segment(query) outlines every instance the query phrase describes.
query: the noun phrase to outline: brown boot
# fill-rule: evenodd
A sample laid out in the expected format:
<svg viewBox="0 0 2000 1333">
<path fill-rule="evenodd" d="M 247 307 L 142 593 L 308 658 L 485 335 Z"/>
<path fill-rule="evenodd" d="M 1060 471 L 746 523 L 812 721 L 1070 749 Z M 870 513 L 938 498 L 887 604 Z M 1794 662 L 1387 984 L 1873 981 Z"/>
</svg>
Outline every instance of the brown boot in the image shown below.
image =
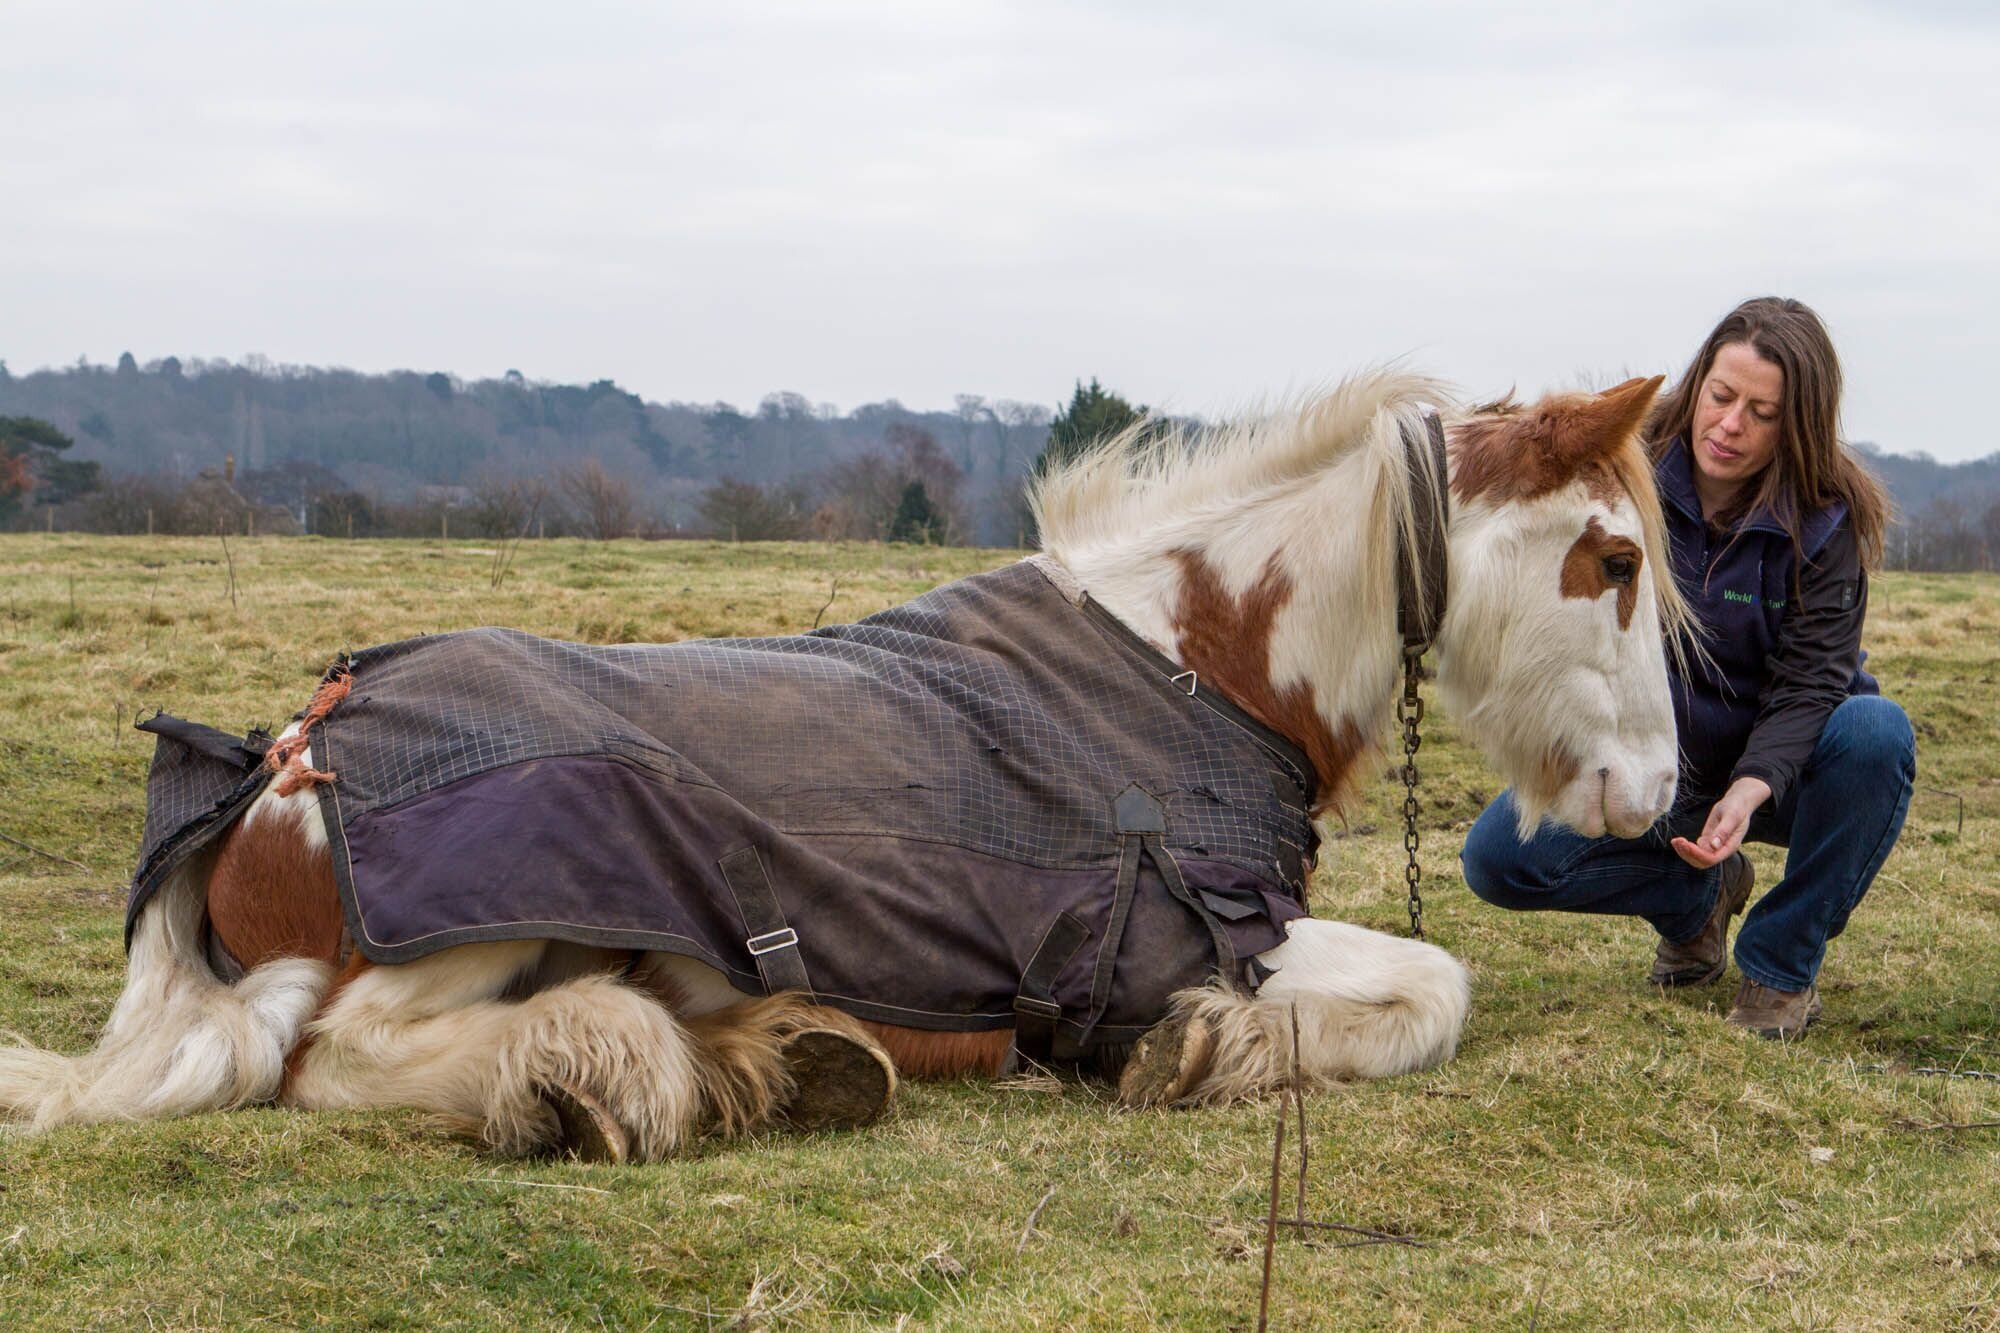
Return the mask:
<svg viewBox="0 0 2000 1333">
<path fill-rule="evenodd" d="M 1808 1026 L 1819 1017 L 1822 1008 L 1815 987 L 1810 985 L 1802 992 L 1789 992 L 1763 986 L 1746 978 L 1741 984 L 1733 1006 L 1725 1021 L 1770 1040 L 1791 1040 L 1803 1036 Z"/>
<path fill-rule="evenodd" d="M 1650 978 L 1654 986 L 1683 987 L 1709 983 L 1719 977 L 1726 967 L 1729 920 L 1745 910 L 1754 881 L 1754 868 L 1740 849 L 1721 864 L 1720 892 L 1713 913 L 1701 932 L 1690 940 L 1679 942 L 1660 940 Z"/>
</svg>

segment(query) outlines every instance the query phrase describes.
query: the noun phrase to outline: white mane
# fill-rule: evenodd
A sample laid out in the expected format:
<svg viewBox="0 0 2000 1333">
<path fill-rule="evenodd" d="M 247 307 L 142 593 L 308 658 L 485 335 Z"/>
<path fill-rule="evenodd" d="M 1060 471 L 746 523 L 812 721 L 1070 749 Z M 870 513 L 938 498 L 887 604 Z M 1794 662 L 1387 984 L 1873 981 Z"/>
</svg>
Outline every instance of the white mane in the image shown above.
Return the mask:
<svg viewBox="0 0 2000 1333">
<path fill-rule="evenodd" d="M 1408 463 L 1402 442 L 1404 431 L 1423 439 L 1422 415 L 1427 408 L 1447 409 L 1452 397 L 1440 381 L 1391 368 L 1359 373 L 1326 390 L 1218 425 L 1193 427 L 1149 418 L 1047 472 L 1033 485 L 1029 499 L 1040 529 L 1042 549 L 1069 566 L 1084 551 L 1127 541 L 1178 517 L 1245 509 L 1323 478 L 1334 467 L 1352 468 L 1354 510 L 1380 523 L 1381 540 L 1369 544 L 1368 555 L 1386 563 L 1394 557 L 1389 532 L 1412 530 Z M 1418 449 L 1414 462 L 1427 473 L 1432 467 L 1430 450 Z"/>
</svg>

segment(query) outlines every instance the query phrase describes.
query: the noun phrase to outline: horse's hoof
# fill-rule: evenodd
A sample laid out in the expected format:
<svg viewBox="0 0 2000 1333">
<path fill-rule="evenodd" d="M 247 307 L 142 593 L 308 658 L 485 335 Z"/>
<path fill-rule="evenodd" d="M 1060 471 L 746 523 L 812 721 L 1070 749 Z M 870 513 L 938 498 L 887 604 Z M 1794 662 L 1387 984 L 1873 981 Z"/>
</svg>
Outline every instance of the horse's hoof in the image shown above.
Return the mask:
<svg viewBox="0 0 2000 1333">
<path fill-rule="evenodd" d="M 877 1119 L 892 1103 L 898 1082 L 892 1059 L 880 1047 L 835 1029 L 811 1028 L 796 1032 L 785 1041 L 780 1053 L 794 1080 L 794 1093 L 780 1113 L 794 1128 L 810 1131 L 857 1127 Z"/>
<path fill-rule="evenodd" d="M 1155 1026 L 1138 1040 L 1120 1076 L 1118 1090 L 1120 1103 L 1135 1108 L 1171 1104 L 1189 1096 L 1209 1069 L 1214 1043 L 1212 1030 L 1204 1020 L 1188 1014 L 1178 1014 Z"/>
<path fill-rule="evenodd" d="M 540 1090 L 543 1100 L 553 1110 L 559 1126 L 559 1138 L 553 1149 L 559 1155 L 571 1155 L 581 1162 L 624 1164 L 630 1157 L 630 1137 L 600 1100 L 579 1089 L 551 1085 Z"/>
</svg>

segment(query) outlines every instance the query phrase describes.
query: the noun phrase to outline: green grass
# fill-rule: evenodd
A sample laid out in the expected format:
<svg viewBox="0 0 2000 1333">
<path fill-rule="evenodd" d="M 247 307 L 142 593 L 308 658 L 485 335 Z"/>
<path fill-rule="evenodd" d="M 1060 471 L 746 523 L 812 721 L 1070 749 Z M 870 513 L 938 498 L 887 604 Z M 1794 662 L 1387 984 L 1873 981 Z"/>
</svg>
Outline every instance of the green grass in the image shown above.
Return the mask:
<svg viewBox="0 0 2000 1333">
<path fill-rule="evenodd" d="M 1455 874 L 1457 842 L 1498 781 L 1440 719 L 1427 725 L 1425 863 L 1430 934 L 1473 968 L 1476 1009 L 1459 1059 L 1434 1073 L 1326 1091 L 1310 1099 L 1310 1210 L 1319 1218 L 1414 1233 L 1433 1247 L 1335 1249 L 1281 1236 L 1271 1302 L 1274 1327 L 2000 1327 L 2000 1212 L 1993 1201 L 2000 1130 L 1926 1128 L 2000 1118 L 2000 1082 L 1919 1073 L 1923 1067 L 2000 1071 L 2000 697 L 2000 579 L 1897 574 L 1874 588 L 1870 664 L 1917 721 L 1922 786 L 1956 790 L 1965 802 L 1919 790 L 1904 839 L 1822 974 L 1827 1018 L 1802 1045 L 1762 1044 L 1719 1023 L 1735 981 L 1664 997 L 1642 983 L 1652 944 L 1640 922 L 1502 913 L 1472 901 Z M 297 1115 L 270 1110 L 0 1139 L 0 1327 L 291 1326 L 863 1327 L 1248 1327 L 1254 1323 L 1274 1104 L 1196 1112 L 1120 1113 L 1084 1083 L 910 1087 L 894 1118 L 860 1133 L 706 1141 L 674 1163 L 626 1169 L 491 1160 L 412 1114 Z M 282 720 L 302 703 L 332 652 L 424 631 L 491 622 L 597 641 L 804 630 L 838 586 L 827 620 L 852 619 L 1010 555 L 876 546 L 526 543 L 496 592 L 491 546 L 269 539 L 148 541 L 58 535 L 0 537 L 0 832 L 85 865 L 82 871 L 0 842 L 0 1025 L 63 1051 L 87 1048 L 122 983 L 122 887 L 139 840 L 149 743 L 128 722 L 153 705 L 230 729 Z M 1320 913 L 1401 929 L 1399 789 L 1385 777 L 1325 847 L 1314 895 Z M 1776 878 L 1779 855 L 1758 848 L 1759 883 Z M 1025 1245 L 1023 1223 L 1055 1187 Z"/>
</svg>

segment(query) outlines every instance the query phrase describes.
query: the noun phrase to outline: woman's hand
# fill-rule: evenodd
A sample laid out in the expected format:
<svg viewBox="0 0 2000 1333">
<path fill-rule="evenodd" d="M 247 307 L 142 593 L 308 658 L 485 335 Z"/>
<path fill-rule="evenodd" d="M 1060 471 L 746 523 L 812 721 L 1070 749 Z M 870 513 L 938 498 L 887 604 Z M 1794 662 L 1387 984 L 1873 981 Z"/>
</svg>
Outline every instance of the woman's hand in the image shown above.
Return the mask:
<svg viewBox="0 0 2000 1333">
<path fill-rule="evenodd" d="M 1727 858 L 1739 849 L 1751 817 L 1771 796 L 1771 788 L 1760 778 L 1746 776 L 1736 780 L 1721 799 L 1711 809 L 1699 839 L 1694 841 L 1679 837 L 1672 839 L 1672 847 L 1683 860 L 1699 868 L 1708 868 Z"/>
</svg>

